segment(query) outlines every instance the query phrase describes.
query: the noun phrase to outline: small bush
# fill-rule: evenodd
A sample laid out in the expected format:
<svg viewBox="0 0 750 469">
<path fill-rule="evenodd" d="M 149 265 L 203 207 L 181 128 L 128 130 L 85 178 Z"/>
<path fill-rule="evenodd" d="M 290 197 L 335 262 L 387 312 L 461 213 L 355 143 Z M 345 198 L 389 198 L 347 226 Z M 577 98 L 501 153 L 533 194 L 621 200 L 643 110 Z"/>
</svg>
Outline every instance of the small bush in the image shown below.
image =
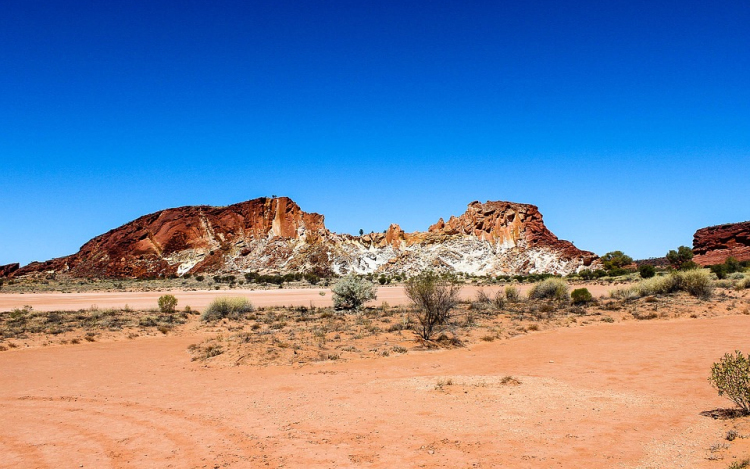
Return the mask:
<svg viewBox="0 0 750 469">
<path fill-rule="evenodd" d="M 645 279 L 651 278 L 655 276 L 656 272 L 656 268 L 652 265 L 646 264 L 642 264 L 644 265 L 639 266 L 638 270 L 641 277 Z"/>
<path fill-rule="evenodd" d="M 366 301 L 376 299 L 376 293 L 377 289 L 370 282 L 365 279 L 361 279 L 353 275 L 348 275 L 337 282 L 332 289 L 334 309 L 359 309 Z"/>
<path fill-rule="evenodd" d="M 515 302 L 519 300 L 520 298 L 520 293 L 519 289 L 513 286 L 509 285 L 505 287 L 505 296 L 507 300 L 511 302 Z"/>
<path fill-rule="evenodd" d="M 689 270 L 682 272 L 677 275 L 679 282 L 679 290 L 685 291 L 694 296 L 700 298 L 705 299 L 710 297 L 712 293 L 712 286 L 710 277 L 704 270 Z"/>
<path fill-rule="evenodd" d="M 245 297 L 219 297 L 212 301 L 201 316 L 201 320 L 205 322 L 219 320 L 225 318 L 234 319 L 238 319 L 244 314 L 254 311 L 252 304 Z"/>
<path fill-rule="evenodd" d="M 169 294 L 165 295 L 159 297 L 158 301 L 158 305 L 160 312 L 167 314 L 168 313 L 174 313 L 177 305 L 178 301 L 175 296 Z"/>
<path fill-rule="evenodd" d="M 408 280 L 405 287 L 405 292 L 417 311 L 417 317 L 420 327 L 417 332 L 422 339 L 429 341 L 437 326 L 446 324 L 450 318 L 451 310 L 458 304 L 459 298 L 460 286 L 455 278 L 443 278 L 432 272 L 426 271 Z"/>
<path fill-rule="evenodd" d="M 568 299 L 568 292 L 569 288 L 566 282 L 558 278 L 549 278 L 533 285 L 529 292 L 529 298 L 536 299 L 554 299 L 563 300 Z"/>
<path fill-rule="evenodd" d="M 719 396 L 725 395 L 732 401 L 741 408 L 744 413 L 750 413 L 750 360 L 740 351 L 735 351 L 734 355 L 727 353 L 720 361 L 713 364 L 709 381 L 718 391 Z"/>
<path fill-rule="evenodd" d="M 591 294 L 587 288 L 580 288 L 572 291 L 571 294 L 571 299 L 573 303 L 577 305 L 579 304 L 583 304 L 591 302 L 593 298 Z"/>
</svg>

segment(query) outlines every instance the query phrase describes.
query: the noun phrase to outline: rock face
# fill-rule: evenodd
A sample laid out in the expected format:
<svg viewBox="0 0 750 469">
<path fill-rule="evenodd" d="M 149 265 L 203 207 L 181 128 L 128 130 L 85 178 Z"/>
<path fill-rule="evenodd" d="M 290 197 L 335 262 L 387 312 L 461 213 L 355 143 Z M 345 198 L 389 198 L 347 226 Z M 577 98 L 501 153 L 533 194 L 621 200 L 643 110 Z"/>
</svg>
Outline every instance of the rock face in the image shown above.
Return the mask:
<svg viewBox="0 0 750 469">
<path fill-rule="evenodd" d="M 729 257 L 733 257 L 740 261 L 750 260 L 750 221 L 720 225 L 700 229 L 694 234 L 693 245 L 694 261 L 701 265 L 708 265 L 721 264 Z"/>
<path fill-rule="evenodd" d="M 544 272 L 565 274 L 597 264 L 597 256 L 590 252 L 580 250 L 568 241 L 560 240 L 545 227 L 537 206 L 504 202 L 471 203 L 464 215 L 450 218 L 447 223 L 441 219 L 426 232 L 406 233 L 394 223 L 385 233 L 372 233 L 359 236 L 332 233 L 326 229 L 323 215 L 303 212 L 291 199 L 283 198 L 261 198 L 225 207 L 193 206 L 165 210 L 144 216 L 89 241 L 75 254 L 41 263 L 33 263 L 16 271 L 12 275 L 22 275 L 37 272 L 64 272 L 80 277 L 142 278 L 199 273 L 237 273 L 253 271 L 265 273 L 310 272 L 320 275 L 355 273 L 400 273 L 413 274 L 425 269 L 461 272 L 482 275 L 507 275 Z"/>
<path fill-rule="evenodd" d="M 0 277 L 7 277 L 20 268 L 20 265 L 17 263 L 11 263 L 13 264 L 1 265 L 0 266 Z"/>
</svg>

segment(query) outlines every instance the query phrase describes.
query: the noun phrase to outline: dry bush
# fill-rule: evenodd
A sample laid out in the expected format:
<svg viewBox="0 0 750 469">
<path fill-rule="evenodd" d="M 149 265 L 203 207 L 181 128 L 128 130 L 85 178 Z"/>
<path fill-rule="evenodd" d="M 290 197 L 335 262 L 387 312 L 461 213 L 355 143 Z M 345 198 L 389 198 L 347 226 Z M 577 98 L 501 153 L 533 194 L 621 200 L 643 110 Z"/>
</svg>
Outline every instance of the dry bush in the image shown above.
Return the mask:
<svg viewBox="0 0 750 469">
<path fill-rule="evenodd" d="M 178 301 L 175 296 L 170 294 L 166 294 L 168 295 L 163 295 L 159 297 L 158 301 L 158 305 L 160 312 L 165 313 L 174 313 L 177 305 Z"/>
<path fill-rule="evenodd" d="M 566 282 L 562 279 L 553 277 L 544 280 L 533 285 L 528 294 L 529 298 L 534 299 L 551 299 L 564 300 L 568 299 L 568 292 L 569 288 Z"/>
<path fill-rule="evenodd" d="M 458 304 L 459 300 L 460 285 L 452 278 L 442 278 L 431 272 L 424 272 L 406 281 L 405 289 L 406 293 L 417 311 L 417 317 L 420 327 L 418 334 L 423 340 L 430 340 L 436 327 L 447 323 L 452 309 Z"/>
<path fill-rule="evenodd" d="M 680 291 L 684 291 L 694 296 L 702 299 L 706 299 L 710 297 L 713 291 L 713 287 L 709 273 L 704 270 L 694 269 L 695 270 L 680 271 L 674 272 L 669 275 L 647 279 L 642 281 L 637 284 L 627 288 L 616 290 L 611 292 L 611 296 L 623 299 L 634 299 L 646 296 L 668 294 Z"/>
<path fill-rule="evenodd" d="M 517 287 L 510 285 L 509 285 L 505 287 L 505 295 L 507 300 L 511 302 L 517 302 L 520 298 L 520 291 Z"/>
<path fill-rule="evenodd" d="M 750 413 L 750 360 L 740 351 L 735 351 L 734 354 L 727 353 L 720 361 L 713 364 L 709 381 L 717 390 L 720 396 L 725 395 L 739 407 L 746 414 Z"/>
<path fill-rule="evenodd" d="M 358 309 L 367 301 L 376 299 L 377 288 L 368 280 L 352 275 L 344 277 L 335 284 L 331 290 L 333 295 L 334 309 Z"/>
<path fill-rule="evenodd" d="M 206 322 L 219 320 L 225 318 L 234 319 L 238 319 L 247 313 L 254 311 L 253 305 L 245 297 L 219 297 L 212 301 L 201 316 L 201 320 Z"/>
</svg>

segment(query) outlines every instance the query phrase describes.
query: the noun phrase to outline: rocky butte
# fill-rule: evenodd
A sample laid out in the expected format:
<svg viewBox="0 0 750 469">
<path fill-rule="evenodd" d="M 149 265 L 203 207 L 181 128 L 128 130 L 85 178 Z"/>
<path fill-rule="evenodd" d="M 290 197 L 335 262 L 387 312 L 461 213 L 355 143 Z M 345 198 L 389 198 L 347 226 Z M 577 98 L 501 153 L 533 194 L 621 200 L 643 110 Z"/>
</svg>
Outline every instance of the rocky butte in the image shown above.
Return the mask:
<svg viewBox="0 0 750 469">
<path fill-rule="evenodd" d="M 729 257 L 733 257 L 740 261 L 750 261 L 750 221 L 720 225 L 698 229 L 694 235 L 693 244 L 694 261 L 703 266 L 723 263 Z"/>
<path fill-rule="evenodd" d="M 537 273 L 566 274 L 599 264 L 595 253 L 579 250 L 570 242 L 559 239 L 544 226 L 541 213 L 532 205 L 507 202 L 472 202 L 465 213 L 446 222 L 442 218 L 425 232 L 406 233 L 395 223 L 384 233 L 372 233 L 361 236 L 334 233 L 325 228 L 323 215 L 305 212 L 288 197 L 255 199 L 225 207 L 191 206 L 169 209 L 146 215 L 90 240 L 76 254 L 12 269 L 9 275 L 18 276 L 42 272 L 66 273 L 78 277 L 136 278 L 181 275 L 188 273 L 237 273 L 254 271 L 264 273 L 310 272 L 319 275 L 358 273 L 414 274 L 426 269 L 443 272 L 461 272 L 479 275 L 507 275 Z"/>
</svg>

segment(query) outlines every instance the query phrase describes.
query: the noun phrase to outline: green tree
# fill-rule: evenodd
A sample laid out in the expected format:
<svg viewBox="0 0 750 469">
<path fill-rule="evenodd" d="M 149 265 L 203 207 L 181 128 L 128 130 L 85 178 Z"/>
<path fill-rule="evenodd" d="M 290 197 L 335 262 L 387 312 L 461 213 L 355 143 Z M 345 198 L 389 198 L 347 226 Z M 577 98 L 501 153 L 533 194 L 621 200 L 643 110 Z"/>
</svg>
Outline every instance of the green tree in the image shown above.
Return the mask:
<svg viewBox="0 0 750 469">
<path fill-rule="evenodd" d="M 684 269 L 692 265 L 693 251 L 689 247 L 685 246 L 681 246 L 676 250 L 671 250 L 667 253 L 666 258 L 667 260 L 674 269 Z"/>
<path fill-rule="evenodd" d="M 606 270 L 620 269 L 627 265 L 631 264 L 634 261 L 631 257 L 625 254 L 621 251 L 613 251 L 607 253 L 600 258 Z"/>
</svg>

